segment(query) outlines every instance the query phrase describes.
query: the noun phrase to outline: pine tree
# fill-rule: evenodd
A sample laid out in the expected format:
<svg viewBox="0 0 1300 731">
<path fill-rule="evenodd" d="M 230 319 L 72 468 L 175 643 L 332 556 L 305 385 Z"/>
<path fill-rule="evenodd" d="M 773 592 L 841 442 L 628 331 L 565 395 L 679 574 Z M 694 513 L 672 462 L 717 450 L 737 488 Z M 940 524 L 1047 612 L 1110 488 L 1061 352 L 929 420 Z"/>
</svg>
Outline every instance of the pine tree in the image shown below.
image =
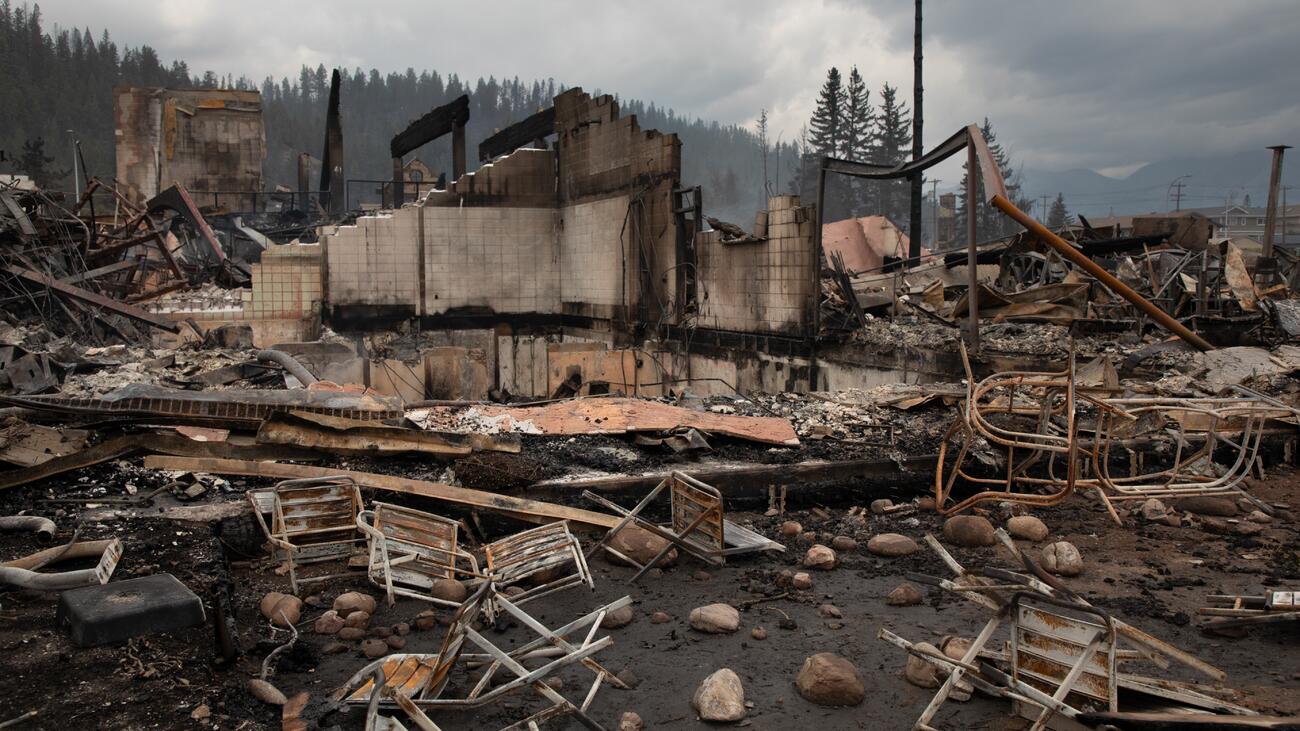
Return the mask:
<svg viewBox="0 0 1300 731">
<path fill-rule="evenodd" d="M 906 160 L 910 154 L 911 140 L 911 121 L 905 103 L 897 98 L 898 89 L 886 83 L 882 88 L 879 114 L 877 116 L 875 138 L 877 163 L 896 165 Z M 905 223 L 904 218 L 908 211 L 910 190 L 908 179 L 883 181 L 879 187 L 881 194 L 879 211 L 897 224 Z"/>
<path fill-rule="evenodd" d="M 45 152 L 45 140 L 39 136 L 33 139 L 24 142 L 21 155 L 18 161 L 18 168 L 33 180 L 39 187 L 53 187 L 55 183 L 70 174 L 70 170 L 58 170 L 51 168 L 51 164 L 55 162 L 55 158 L 47 156 Z"/>
<path fill-rule="evenodd" d="M 872 152 L 876 122 L 875 111 L 869 102 L 869 91 L 856 66 L 851 69 L 846 94 L 847 104 L 844 117 L 845 142 L 841 157 L 852 160 L 871 160 L 874 156 Z M 877 187 L 869 181 L 858 179 L 847 180 L 848 207 L 851 213 L 857 214 L 873 212 L 879 208 L 878 196 L 873 195 Z"/>
<path fill-rule="evenodd" d="M 991 155 L 1002 176 L 1009 200 L 1022 209 L 1028 208 L 1031 202 L 1021 194 L 1021 174 L 1012 167 L 1010 156 L 999 142 L 989 120 L 985 118 L 981 127 L 981 133 L 985 139 Z M 1004 237 L 1018 230 L 1016 224 L 984 203 L 986 198 L 982 179 L 976 187 L 977 207 L 975 213 L 977 236 L 981 241 Z M 969 182 L 969 172 L 963 164 L 963 176 L 961 181 L 957 215 L 958 230 L 964 230 L 966 218 L 966 193 Z"/>
<path fill-rule="evenodd" d="M 1072 225 L 1074 221 L 1073 216 L 1069 214 L 1062 193 L 1059 193 L 1049 210 L 1047 218 L 1047 227 L 1054 229 L 1060 229 Z"/>
<path fill-rule="evenodd" d="M 760 112 L 756 127 L 756 132 L 761 150 L 763 177 L 762 189 L 759 199 L 759 209 L 765 208 L 767 197 L 771 195 L 772 188 L 768 172 L 768 113 L 764 107 Z"/>
<path fill-rule="evenodd" d="M 842 85 L 840 73 L 836 67 L 831 67 L 827 74 L 827 78 L 821 89 L 815 109 L 809 123 L 809 140 L 813 152 L 821 156 L 837 156 L 844 146 L 845 130 L 843 123 L 843 117 L 846 106 L 845 91 Z"/>
</svg>

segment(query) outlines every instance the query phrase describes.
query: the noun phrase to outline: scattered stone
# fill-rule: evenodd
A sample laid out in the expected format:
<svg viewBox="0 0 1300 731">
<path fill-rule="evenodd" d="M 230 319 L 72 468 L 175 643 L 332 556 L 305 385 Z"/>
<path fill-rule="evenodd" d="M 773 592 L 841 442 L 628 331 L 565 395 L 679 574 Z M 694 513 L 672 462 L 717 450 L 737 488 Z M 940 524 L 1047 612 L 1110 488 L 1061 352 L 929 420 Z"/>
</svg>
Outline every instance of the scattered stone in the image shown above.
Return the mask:
<svg viewBox="0 0 1300 731">
<path fill-rule="evenodd" d="M 284 628 L 291 624 L 297 624 L 300 619 L 303 606 L 303 601 L 295 596 L 284 594 L 280 592 L 270 592 L 263 597 L 259 604 L 259 611 L 275 626 Z"/>
<path fill-rule="evenodd" d="M 858 544 L 856 540 L 847 536 L 840 535 L 834 537 L 831 542 L 832 549 L 839 552 L 845 552 L 854 551 L 858 548 Z"/>
<path fill-rule="evenodd" d="M 758 625 L 751 630 L 751 637 L 755 640 L 761 641 L 767 639 L 768 634 L 765 628 Z"/>
<path fill-rule="evenodd" d="M 712 576 L 709 572 L 702 570 L 697 570 L 692 573 L 692 580 L 702 582 L 711 580 Z"/>
<path fill-rule="evenodd" d="M 1044 549 L 1042 557 L 1043 568 L 1051 573 L 1063 576 L 1076 576 L 1083 572 L 1083 560 L 1077 548 L 1072 544 L 1066 541 L 1060 541 L 1050 545 Z"/>
<path fill-rule="evenodd" d="M 692 705 L 698 713 L 701 720 L 715 722 L 734 722 L 743 719 L 746 713 L 743 688 L 739 677 L 731 669 L 723 668 L 708 676 L 697 689 L 692 699 Z"/>
<path fill-rule="evenodd" d="M 336 633 L 345 626 L 345 621 L 333 610 L 328 610 L 320 617 L 315 622 L 313 628 L 317 634 L 328 635 L 332 635 Z"/>
<path fill-rule="evenodd" d="M 623 713 L 617 727 L 617 731 L 644 731 L 644 723 L 641 717 L 635 712 L 628 711 Z"/>
<path fill-rule="evenodd" d="M 458 580 L 449 578 L 444 578 L 434 581 L 429 591 L 431 596 L 436 599 L 456 603 L 461 603 L 468 597 L 468 591 L 464 583 Z"/>
<path fill-rule="evenodd" d="M 1006 526 L 1007 533 L 1013 538 L 1038 542 L 1044 540 L 1049 534 L 1048 528 L 1039 518 L 1029 515 L 1013 516 L 1007 521 Z"/>
<path fill-rule="evenodd" d="M 338 654 L 347 651 L 350 647 L 342 642 L 334 641 L 328 643 L 321 647 L 320 652 L 327 655 Z"/>
<path fill-rule="evenodd" d="M 360 592 L 348 592 L 338 596 L 333 603 L 333 609 L 341 616 L 346 618 L 354 612 L 362 611 L 372 615 L 377 607 L 377 603 L 374 597 Z"/>
<path fill-rule="evenodd" d="M 607 613 L 601 623 L 602 627 L 608 629 L 616 629 L 624 627 L 631 623 L 634 617 L 634 612 L 632 607 L 628 605 Z"/>
<path fill-rule="evenodd" d="M 923 602 L 924 598 L 923 594 L 914 585 L 905 582 L 897 587 L 888 594 L 886 598 L 886 604 L 892 606 L 912 606 L 919 605 Z"/>
<path fill-rule="evenodd" d="M 816 704 L 826 706 L 850 706 L 860 704 L 865 698 L 866 692 L 862 677 L 855 666 L 845 658 L 832 653 L 819 653 L 806 658 L 796 678 L 796 686 L 800 695 L 807 700 Z"/>
<path fill-rule="evenodd" d="M 432 629 L 436 626 L 437 622 L 435 612 L 427 610 L 418 614 L 414 621 L 414 626 L 416 630 L 425 631 Z"/>
<path fill-rule="evenodd" d="M 795 572 L 789 569 L 782 569 L 777 576 L 774 583 L 779 587 L 785 587 L 790 585 L 792 581 Z"/>
<path fill-rule="evenodd" d="M 729 633 L 734 632 L 738 629 L 740 622 L 739 610 L 725 603 L 716 603 L 693 609 L 689 616 L 689 624 L 695 630 L 706 633 Z"/>
<path fill-rule="evenodd" d="M 640 679 L 630 667 L 626 667 L 614 676 L 629 689 L 634 689 L 640 685 Z"/>
<path fill-rule="evenodd" d="M 389 645 L 385 640 L 371 638 L 364 640 L 359 647 L 361 651 L 368 659 L 376 659 L 385 655 L 389 652 Z"/>
<path fill-rule="evenodd" d="M 840 619 L 843 615 L 841 610 L 833 604 L 826 603 L 819 606 L 818 613 L 821 617 L 826 618 Z"/>
<path fill-rule="evenodd" d="M 836 564 L 836 555 L 834 551 L 827 546 L 820 544 L 815 544 L 807 552 L 802 562 L 803 567 L 821 570 L 831 570 Z"/>
<path fill-rule="evenodd" d="M 551 676 L 543 681 L 544 684 L 556 691 L 562 690 L 564 683 L 563 679 L 559 676 Z"/>
<path fill-rule="evenodd" d="M 885 498 L 880 498 L 871 502 L 869 507 L 872 514 L 881 515 L 888 513 L 893 504 L 892 500 Z"/>
<path fill-rule="evenodd" d="M 403 622 L 394 625 L 392 629 L 393 633 L 402 636 L 404 636 L 410 633 L 411 629 L 410 624 Z"/>
<path fill-rule="evenodd" d="M 653 624 L 662 624 L 672 621 L 672 617 L 668 613 L 661 611 L 656 611 L 651 616 L 649 621 Z"/>
<path fill-rule="evenodd" d="M 929 662 L 909 653 L 907 657 L 904 672 L 905 678 L 912 684 L 922 688 L 931 689 L 938 688 L 942 682 L 941 673 L 937 666 Z M 919 642 L 915 644 L 917 650 L 939 653 L 940 651 L 929 642 Z"/>
<path fill-rule="evenodd" d="M 816 533 L 812 531 L 806 531 L 800 535 L 800 541 L 804 543 L 814 543 L 816 540 Z"/>
<path fill-rule="evenodd" d="M 1149 498 L 1143 502 L 1139 508 L 1139 513 L 1145 520 L 1153 522 L 1162 521 L 1169 513 L 1168 507 L 1160 500 L 1156 498 Z"/>
<path fill-rule="evenodd" d="M 645 565 L 654 559 L 666 546 L 670 545 L 668 541 L 649 531 L 629 523 L 609 540 L 608 546 L 623 555 L 641 565 Z M 666 567 L 673 565 L 677 559 L 677 549 L 673 547 L 655 566 Z M 626 565 L 626 563 L 606 550 L 605 555 L 607 561 L 617 565 Z"/>
<path fill-rule="evenodd" d="M 932 511 L 936 509 L 936 502 L 934 498 L 930 496 L 925 496 L 917 499 L 915 502 L 917 509 L 921 511 Z"/>
<path fill-rule="evenodd" d="M 812 589 L 813 582 L 810 574 L 803 572 L 798 572 L 793 575 L 791 579 L 791 586 L 797 590 L 805 591 Z"/>
<path fill-rule="evenodd" d="M 200 704 L 193 709 L 190 715 L 192 719 L 200 721 L 208 719 L 211 715 L 210 708 L 205 704 Z"/>
<path fill-rule="evenodd" d="M 346 627 L 363 628 L 368 627 L 371 617 L 369 613 L 365 611 L 354 611 L 345 618 L 344 623 Z"/>
<path fill-rule="evenodd" d="M 919 550 L 918 544 L 910 537 L 895 533 L 885 533 L 873 536 L 867 543 L 867 550 L 874 555 L 889 557 L 895 557 L 909 555 Z"/>
<path fill-rule="evenodd" d="M 1273 517 L 1260 510 L 1254 510 L 1244 517 L 1245 519 L 1253 523 L 1266 524 L 1273 522 Z"/>
<path fill-rule="evenodd" d="M 945 539 L 957 545 L 965 547 L 974 547 L 993 546 L 996 541 L 994 528 L 990 521 L 982 516 L 970 515 L 959 515 L 948 518 L 944 523 L 943 532 Z"/>
<path fill-rule="evenodd" d="M 955 660 L 961 660 L 972 645 L 973 643 L 970 639 L 959 636 L 948 635 L 942 638 L 939 645 L 939 649 L 949 658 Z"/>
<path fill-rule="evenodd" d="M 368 635 L 380 639 L 386 639 L 392 635 L 392 632 L 390 628 L 385 626 L 380 626 L 369 629 Z"/>
<path fill-rule="evenodd" d="M 803 531 L 801 524 L 795 521 L 784 521 L 780 527 L 781 535 L 787 538 L 793 538 L 801 534 Z"/>
<path fill-rule="evenodd" d="M 1238 514 L 1237 506 L 1233 499 L 1228 497 L 1208 495 L 1201 495 L 1182 498 L 1174 504 L 1179 510 L 1200 515 L 1219 517 L 1232 517 Z"/>
<path fill-rule="evenodd" d="M 337 632 L 337 637 L 342 640 L 349 641 L 354 641 L 366 637 L 366 630 L 358 627 L 344 627 Z"/>
<path fill-rule="evenodd" d="M 270 705 L 281 706 L 285 705 L 288 699 L 279 689 L 267 681 L 260 679 L 252 679 L 247 682 L 247 687 L 250 693 L 259 700 Z"/>
</svg>

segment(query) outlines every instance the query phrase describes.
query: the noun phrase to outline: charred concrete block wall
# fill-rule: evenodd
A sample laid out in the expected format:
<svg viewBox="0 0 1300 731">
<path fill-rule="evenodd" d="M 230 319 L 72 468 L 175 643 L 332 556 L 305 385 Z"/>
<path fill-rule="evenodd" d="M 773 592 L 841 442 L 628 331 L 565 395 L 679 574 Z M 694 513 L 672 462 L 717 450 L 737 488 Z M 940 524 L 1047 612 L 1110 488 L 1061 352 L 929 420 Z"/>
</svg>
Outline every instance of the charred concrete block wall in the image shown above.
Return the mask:
<svg viewBox="0 0 1300 731">
<path fill-rule="evenodd" d="M 744 332 L 766 332 L 801 336 L 812 329 L 812 308 L 816 302 L 815 210 L 801 205 L 797 196 L 780 196 L 769 199 L 765 242 L 724 244 L 718 231 L 697 234 L 695 250 L 698 264 L 699 308 L 698 324 L 703 327 Z"/>
<path fill-rule="evenodd" d="M 648 311 L 659 317 L 673 297 L 676 244 L 670 193 L 679 180 L 680 145 L 675 136 L 640 130 L 634 117 L 620 117 L 612 97 L 592 98 L 576 88 L 556 97 L 558 143 L 555 150 L 521 149 L 449 184 L 446 190 L 432 191 L 416 204 L 370 216 L 327 234 L 330 306 L 336 315 L 348 310 L 404 317 L 455 314 L 576 314 L 600 319 L 633 318 Z"/>
<path fill-rule="evenodd" d="M 259 92 L 252 91 L 201 89 L 168 89 L 148 87 L 114 87 L 116 175 L 128 196 L 141 203 L 177 181 L 190 190 L 198 206 L 219 204 L 231 210 L 253 210 L 254 197 L 240 193 L 260 192 L 263 186 L 262 167 L 266 147 Z M 223 195 L 203 195 L 207 192 L 226 191 Z"/>
</svg>

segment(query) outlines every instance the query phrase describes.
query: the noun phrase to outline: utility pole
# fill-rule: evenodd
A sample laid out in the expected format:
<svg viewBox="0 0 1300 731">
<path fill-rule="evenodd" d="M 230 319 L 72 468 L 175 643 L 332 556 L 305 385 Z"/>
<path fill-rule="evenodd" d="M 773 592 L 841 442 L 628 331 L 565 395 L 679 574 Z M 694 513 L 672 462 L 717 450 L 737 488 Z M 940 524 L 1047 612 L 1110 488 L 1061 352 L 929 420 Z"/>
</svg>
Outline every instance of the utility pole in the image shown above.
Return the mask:
<svg viewBox="0 0 1300 731">
<path fill-rule="evenodd" d="M 70 136 L 72 140 L 72 157 L 74 177 L 74 200 L 79 199 L 81 192 L 81 188 L 79 174 L 77 148 L 78 142 L 75 136 L 74 130 L 68 128 L 67 132 Z"/>
<path fill-rule="evenodd" d="M 1040 216 L 1042 221 L 1046 222 L 1048 218 L 1048 203 L 1049 195 L 1043 195 L 1040 197 L 1041 203 Z"/>
<path fill-rule="evenodd" d="M 932 186 L 933 212 L 933 223 L 931 247 L 932 252 L 939 248 L 939 211 L 940 207 L 937 195 L 937 184 L 942 181 L 939 179 L 931 179 Z"/>
<path fill-rule="evenodd" d="M 1279 190 L 1284 151 L 1291 148 L 1287 145 L 1277 145 L 1269 147 L 1273 152 L 1267 208 L 1265 222 L 1264 238 L 1261 249 L 1261 258 L 1270 258 L 1273 254 L 1273 236 L 1275 231 Z"/>
<path fill-rule="evenodd" d="M 1181 181 L 1186 178 L 1191 176 L 1189 175 L 1183 175 L 1175 179 L 1170 185 L 1170 189 L 1174 191 L 1172 195 L 1175 203 L 1175 211 L 1180 211 L 1181 207 L 1182 189 L 1187 185 Z"/>
<path fill-rule="evenodd" d="M 912 158 L 914 162 L 923 156 L 923 125 L 922 102 L 923 93 L 922 74 L 922 0 L 915 0 L 914 55 L 914 80 Z M 923 193 L 923 176 L 918 170 L 911 178 L 910 235 L 909 258 L 916 259 L 920 257 L 922 221 L 921 204 Z"/>
<path fill-rule="evenodd" d="M 1287 192 L 1291 186 L 1281 186 L 1282 199 L 1281 214 L 1281 241 L 1284 248 L 1287 243 L 1287 223 L 1288 219 L 1287 202 Z"/>
</svg>

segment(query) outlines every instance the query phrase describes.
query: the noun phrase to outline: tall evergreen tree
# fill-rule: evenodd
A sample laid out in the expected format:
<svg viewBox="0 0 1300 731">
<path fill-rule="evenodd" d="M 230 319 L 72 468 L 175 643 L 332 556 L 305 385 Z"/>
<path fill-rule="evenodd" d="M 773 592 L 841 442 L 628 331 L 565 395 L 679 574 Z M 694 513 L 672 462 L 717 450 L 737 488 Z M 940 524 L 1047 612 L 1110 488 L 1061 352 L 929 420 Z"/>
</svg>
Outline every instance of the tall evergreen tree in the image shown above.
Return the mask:
<svg viewBox="0 0 1300 731">
<path fill-rule="evenodd" d="M 21 155 L 17 161 L 18 169 L 29 177 L 38 185 L 42 187 L 52 187 L 56 181 L 69 174 L 70 170 L 57 171 L 52 165 L 56 158 L 45 155 L 45 140 L 39 136 L 31 140 L 24 142 Z"/>
<path fill-rule="evenodd" d="M 898 98 L 898 88 L 885 83 L 881 91 L 880 107 L 875 130 L 876 162 L 893 165 L 903 162 L 910 155 L 911 139 L 911 120 L 905 103 Z M 880 194 L 880 212 L 896 224 L 904 225 L 909 208 L 910 187 L 908 180 L 883 181 L 879 186 Z"/>
<path fill-rule="evenodd" d="M 841 156 L 851 160 L 870 160 L 874 158 L 876 113 L 869 101 L 869 91 L 855 64 L 851 69 L 846 90 L 846 108 L 844 117 L 845 141 Z M 875 195 L 877 188 L 871 181 L 852 179 L 846 181 L 848 204 L 851 214 L 858 215 L 876 212 L 879 208 L 879 196 Z"/>
<path fill-rule="evenodd" d="M 1073 217 L 1068 211 L 1062 193 L 1058 192 L 1058 195 L 1051 205 L 1047 217 L 1047 227 L 1054 229 L 1060 229 L 1073 224 Z"/>
<path fill-rule="evenodd" d="M 1021 175 L 1013 167 L 1009 154 L 997 140 L 996 134 L 986 116 L 981 126 L 981 132 L 988 146 L 990 153 L 1002 176 L 1009 200 L 1022 209 L 1027 209 L 1031 201 L 1021 193 Z M 1004 237 L 1019 229 L 1015 223 L 984 203 L 985 197 L 982 180 L 976 187 L 977 208 L 974 213 L 977 227 L 977 237 L 981 241 Z M 969 171 L 964 164 L 958 201 L 957 224 L 959 231 L 964 231 L 968 213 L 966 209 L 967 189 L 969 182 Z"/>
<path fill-rule="evenodd" d="M 809 140 L 814 153 L 823 156 L 836 156 L 843 150 L 846 130 L 843 123 L 846 100 L 840 72 L 836 67 L 831 67 L 827 73 L 827 78 L 820 91 L 814 112 L 809 123 Z"/>
</svg>

